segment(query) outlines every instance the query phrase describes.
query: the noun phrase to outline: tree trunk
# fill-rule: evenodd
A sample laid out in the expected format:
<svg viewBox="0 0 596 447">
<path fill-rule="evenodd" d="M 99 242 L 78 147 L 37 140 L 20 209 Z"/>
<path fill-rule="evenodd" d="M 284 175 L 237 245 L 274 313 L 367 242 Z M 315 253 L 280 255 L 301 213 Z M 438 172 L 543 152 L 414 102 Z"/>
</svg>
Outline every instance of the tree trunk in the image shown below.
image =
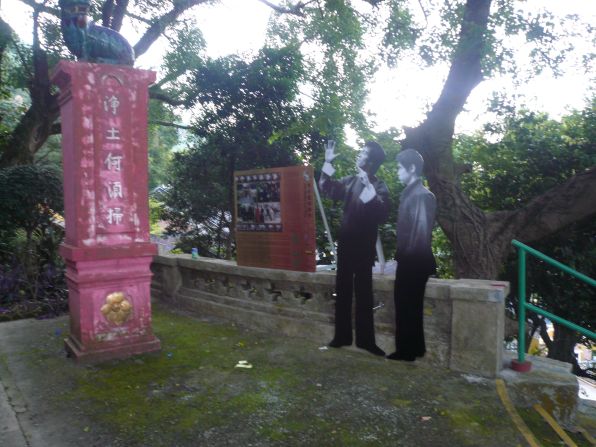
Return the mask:
<svg viewBox="0 0 596 447">
<path fill-rule="evenodd" d="M 596 195 L 596 168 L 579 173 L 564 183 L 553 188 L 517 210 L 486 213 L 470 201 L 461 189 L 460 176 L 469 169 L 454 162 L 452 151 L 452 143 L 456 119 L 472 91 L 482 80 L 481 63 L 488 44 L 486 37 L 491 0 L 468 0 L 465 6 L 458 44 L 447 79 L 440 96 L 425 119 L 417 128 L 405 128 L 406 137 L 402 142 L 402 148 L 414 148 L 421 153 L 425 161 L 424 171 L 430 187 L 437 199 L 437 220 L 452 244 L 456 277 L 495 279 L 512 248 L 511 239 L 516 238 L 524 242 L 531 242 L 554 232 L 573 222 L 596 214 L 593 199 Z"/>
<path fill-rule="evenodd" d="M 465 196 L 459 185 L 459 176 L 463 170 L 455 164 L 451 150 L 455 121 L 471 92 L 482 81 L 481 62 L 485 43 L 484 38 L 487 28 L 491 0 L 467 0 L 459 36 L 459 41 L 449 73 L 441 94 L 424 122 L 416 128 L 406 128 L 406 137 L 402 144 L 402 148 L 414 148 L 422 154 L 425 160 L 425 173 L 431 189 L 437 197 L 437 219 L 453 246 L 455 272 L 457 277 L 484 278 L 495 278 L 503 255 L 499 249 L 504 245 L 501 241 L 494 246 L 495 237 L 506 238 L 499 235 L 500 223 L 490 218 Z"/>
<path fill-rule="evenodd" d="M 568 328 L 557 323 L 553 323 L 554 327 L 554 336 L 550 347 L 549 348 L 547 357 L 572 364 L 572 370 L 573 374 L 581 376 L 586 376 L 586 373 L 579 366 L 579 364 L 574 352 L 574 348 L 578 342 L 579 338 L 576 332 Z"/>
<path fill-rule="evenodd" d="M 497 279 L 501 267 L 511 249 L 510 243 L 514 235 L 510 211 L 490 214 L 485 213 L 472 203 L 455 182 L 446 181 L 440 178 L 429 178 L 430 187 L 437 197 L 438 207 L 437 220 L 451 243 L 454 257 L 455 277 L 490 279 Z"/>
<path fill-rule="evenodd" d="M 554 329 L 554 335 L 552 343 L 549 347 L 547 357 L 570 363 L 578 364 L 574 354 L 574 348 L 577 343 L 578 339 L 576 332 L 557 323 L 553 323 Z"/>
<path fill-rule="evenodd" d="M 47 55 L 40 47 L 38 36 L 38 9 L 34 13 L 33 69 L 34 74 L 30 82 L 29 92 L 31 99 L 31 106 L 23 116 L 10 136 L 8 143 L 0 159 L 0 167 L 32 163 L 36 152 L 41 148 L 47 139 L 52 134 L 53 124 L 59 116 L 59 109 L 56 96 L 52 94 L 50 88 L 49 69 Z"/>
<path fill-rule="evenodd" d="M 0 159 L 0 168 L 15 165 L 32 164 L 37 151 L 41 148 L 48 138 L 53 132 L 53 123 L 59 116 L 59 111 L 56 99 L 49 94 L 45 98 L 37 98 L 29 109 L 21 119 L 11 136 L 5 151 Z M 36 92 L 35 94 L 43 95 L 49 93 L 49 89 L 45 92 Z"/>
</svg>

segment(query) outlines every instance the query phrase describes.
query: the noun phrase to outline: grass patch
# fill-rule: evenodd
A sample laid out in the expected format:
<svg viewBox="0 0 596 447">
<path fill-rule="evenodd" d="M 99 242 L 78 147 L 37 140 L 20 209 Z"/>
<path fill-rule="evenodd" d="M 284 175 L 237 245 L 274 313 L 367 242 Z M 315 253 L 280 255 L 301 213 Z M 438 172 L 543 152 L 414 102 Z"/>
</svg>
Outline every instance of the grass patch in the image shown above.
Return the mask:
<svg viewBox="0 0 596 447">
<path fill-rule="evenodd" d="M 253 445 L 258 446 L 340 445 L 345 446 L 424 445 L 481 445 L 501 447 L 520 437 L 501 404 L 491 382 L 471 385 L 457 374 L 442 369 L 392 362 L 345 349 L 320 351 L 317 343 L 247 331 L 229 324 L 207 322 L 156 308 L 153 313 L 153 328 L 162 345 L 161 352 L 85 367 L 77 366 L 58 356 L 43 365 L 45 371 L 58 375 L 62 369 L 68 373 L 68 392 L 55 398 L 67 406 L 77 407 L 92 431 L 104 434 L 117 446 Z M 47 344 L 54 353 L 63 335 L 49 334 Z M 234 368 L 241 359 L 253 365 L 252 369 Z M 550 431 L 550 427 L 538 420 L 536 432 Z M 543 446 L 560 445 L 555 435 Z M 581 438 L 574 436 L 579 445 L 586 445 Z"/>
</svg>

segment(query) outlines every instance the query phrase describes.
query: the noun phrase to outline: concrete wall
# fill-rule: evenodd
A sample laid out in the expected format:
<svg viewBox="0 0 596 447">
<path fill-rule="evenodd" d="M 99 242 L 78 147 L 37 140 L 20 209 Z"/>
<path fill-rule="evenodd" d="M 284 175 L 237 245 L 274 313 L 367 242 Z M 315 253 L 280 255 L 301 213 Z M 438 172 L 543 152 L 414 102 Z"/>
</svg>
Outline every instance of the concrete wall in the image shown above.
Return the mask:
<svg viewBox="0 0 596 447">
<path fill-rule="evenodd" d="M 334 286 L 335 274 L 328 272 L 311 273 L 237 266 L 234 262 L 201 258 L 196 260 L 187 255 L 155 256 L 153 264 L 152 297 L 157 300 L 202 315 L 214 315 L 225 318 L 245 327 L 292 336 L 305 337 L 324 346 L 333 336 Z M 427 351 L 424 361 L 459 371 L 491 377 L 495 376 L 502 368 L 504 320 L 504 297 L 509 293 L 509 284 L 505 282 L 474 280 L 443 280 L 431 278 L 427 284 L 425 298 L 425 331 Z M 394 328 L 393 277 L 374 275 L 375 304 L 380 307 L 375 311 L 377 343 L 388 352 L 394 351 Z"/>
</svg>

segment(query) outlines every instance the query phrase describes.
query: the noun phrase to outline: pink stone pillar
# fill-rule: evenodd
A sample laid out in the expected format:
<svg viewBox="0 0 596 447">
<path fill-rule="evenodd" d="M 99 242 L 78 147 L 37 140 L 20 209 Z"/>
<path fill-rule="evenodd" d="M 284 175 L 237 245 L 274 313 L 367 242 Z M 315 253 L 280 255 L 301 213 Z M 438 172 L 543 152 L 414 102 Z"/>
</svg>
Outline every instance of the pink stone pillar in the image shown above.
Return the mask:
<svg viewBox="0 0 596 447">
<path fill-rule="evenodd" d="M 97 361 L 159 350 L 161 342 L 153 335 L 151 323 L 150 282 L 150 265 L 157 248 L 149 240 L 147 124 L 148 88 L 155 80 L 155 73 L 124 66 L 61 61 L 54 70 L 52 80 L 61 90 L 59 101 L 61 110 L 66 235 L 60 251 L 67 265 L 71 334 L 65 341 L 66 350 L 78 361 Z"/>
</svg>

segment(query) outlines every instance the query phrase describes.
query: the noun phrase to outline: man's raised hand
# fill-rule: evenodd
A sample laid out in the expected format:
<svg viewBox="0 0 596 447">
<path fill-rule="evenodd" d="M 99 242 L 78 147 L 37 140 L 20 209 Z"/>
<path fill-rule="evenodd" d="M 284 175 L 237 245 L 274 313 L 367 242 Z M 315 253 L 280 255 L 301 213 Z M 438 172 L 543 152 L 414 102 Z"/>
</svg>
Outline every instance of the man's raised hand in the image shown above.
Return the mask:
<svg viewBox="0 0 596 447">
<path fill-rule="evenodd" d="M 334 153 L 336 142 L 335 140 L 328 140 L 327 145 L 325 152 L 325 162 L 331 163 L 339 154 Z"/>
</svg>

